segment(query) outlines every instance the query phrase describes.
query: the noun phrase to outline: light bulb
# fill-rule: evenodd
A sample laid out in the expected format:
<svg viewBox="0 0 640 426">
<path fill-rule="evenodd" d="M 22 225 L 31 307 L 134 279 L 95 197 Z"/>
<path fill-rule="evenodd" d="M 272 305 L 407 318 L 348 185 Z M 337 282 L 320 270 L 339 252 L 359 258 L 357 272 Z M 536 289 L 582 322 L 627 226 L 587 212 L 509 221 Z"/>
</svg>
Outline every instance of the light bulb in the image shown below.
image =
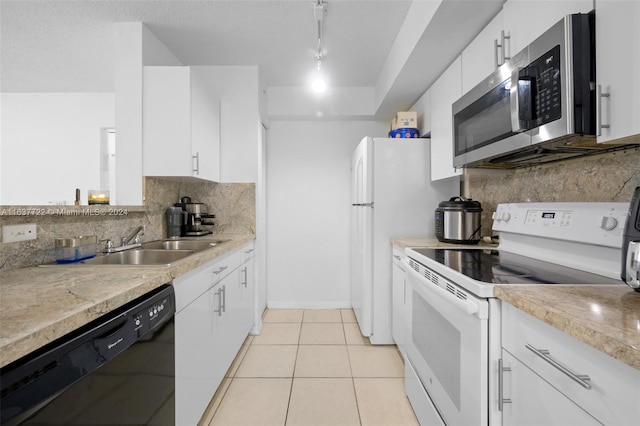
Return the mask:
<svg viewBox="0 0 640 426">
<path fill-rule="evenodd" d="M 312 90 L 317 93 L 323 93 L 327 90 L 327 85 L 325 81 L 321 76 L 317 76 L 312 83 Z"/>
</svg>

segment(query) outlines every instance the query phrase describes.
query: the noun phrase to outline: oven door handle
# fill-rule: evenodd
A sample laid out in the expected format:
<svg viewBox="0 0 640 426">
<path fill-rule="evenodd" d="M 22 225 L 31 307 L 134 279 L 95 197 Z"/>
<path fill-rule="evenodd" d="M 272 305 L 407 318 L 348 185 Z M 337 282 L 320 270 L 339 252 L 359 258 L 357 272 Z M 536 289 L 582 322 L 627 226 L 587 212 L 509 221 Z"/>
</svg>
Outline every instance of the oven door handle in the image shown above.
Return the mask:
<svg viewBox="0 0 640 426">
<path fill-rule="evenodd" d="M 455 306 L 469 315 L 476 315 L 479 311 L 478 305 L 470 301 L 466 301 L 459 298 L 455 295 L 449 292 L 428 280 L 417 272 L 406 262 L 407 270 L 409 274 L 421 284 L 419 289 L 424 289 L 433 295 Z"/>
</svg>

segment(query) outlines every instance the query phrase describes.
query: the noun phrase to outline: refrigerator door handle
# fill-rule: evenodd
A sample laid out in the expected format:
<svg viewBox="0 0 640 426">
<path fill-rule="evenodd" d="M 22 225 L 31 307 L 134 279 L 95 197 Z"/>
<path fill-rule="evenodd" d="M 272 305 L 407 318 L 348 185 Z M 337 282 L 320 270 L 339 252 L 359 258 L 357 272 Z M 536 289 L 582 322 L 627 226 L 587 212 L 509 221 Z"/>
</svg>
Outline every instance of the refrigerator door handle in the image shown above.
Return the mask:
<svg viewBox="0 0 640 426">
<path fill-rule="evenodd" d="M 373 207 L 374 203 L 372 202 L 370 203 L 364 203 L 352 204 L 352 206 L 367 207 Z"/>
</svg>

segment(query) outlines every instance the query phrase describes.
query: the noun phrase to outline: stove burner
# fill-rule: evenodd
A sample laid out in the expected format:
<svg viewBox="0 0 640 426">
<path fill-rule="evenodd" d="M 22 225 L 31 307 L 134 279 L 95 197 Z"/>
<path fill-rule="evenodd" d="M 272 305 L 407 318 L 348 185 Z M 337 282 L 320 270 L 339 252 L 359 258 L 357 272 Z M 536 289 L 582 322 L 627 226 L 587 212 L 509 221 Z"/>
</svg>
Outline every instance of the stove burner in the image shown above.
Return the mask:
<svg viewBox="0 0 640 426">
<path fill-rule="evenodd" d="M 493 275 L 513 276 L 524 277 L 531 277 L 535 276 L 535 272 L 527 268 L 515 264 L 505 263 L 499 264 L 493 267 Z"/>
</svg>

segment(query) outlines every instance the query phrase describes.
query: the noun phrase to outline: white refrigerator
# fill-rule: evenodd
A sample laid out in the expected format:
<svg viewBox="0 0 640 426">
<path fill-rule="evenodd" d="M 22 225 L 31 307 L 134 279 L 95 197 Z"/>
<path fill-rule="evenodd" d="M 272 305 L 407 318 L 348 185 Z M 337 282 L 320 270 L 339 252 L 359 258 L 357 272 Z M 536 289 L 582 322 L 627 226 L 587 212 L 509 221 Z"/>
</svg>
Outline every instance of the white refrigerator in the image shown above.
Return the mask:
<svg viewBox="0 0 640 426">
<path fill-rule="evenodd" d="M 455 177 L 435 182 L 430 181 L 430 139 L 395 139 L 366 137 L 359 143 L 352 156 L 351 269 L 351 303 L 362 334 L 370 339 L 372 344 L 393 344 L 392 331 L 392 250 L 390 239 L 396 237 L 424 237 L 435 236 L 434 211 L 440 202 L 460 194 L 459 178 Z"/>
</svg>

